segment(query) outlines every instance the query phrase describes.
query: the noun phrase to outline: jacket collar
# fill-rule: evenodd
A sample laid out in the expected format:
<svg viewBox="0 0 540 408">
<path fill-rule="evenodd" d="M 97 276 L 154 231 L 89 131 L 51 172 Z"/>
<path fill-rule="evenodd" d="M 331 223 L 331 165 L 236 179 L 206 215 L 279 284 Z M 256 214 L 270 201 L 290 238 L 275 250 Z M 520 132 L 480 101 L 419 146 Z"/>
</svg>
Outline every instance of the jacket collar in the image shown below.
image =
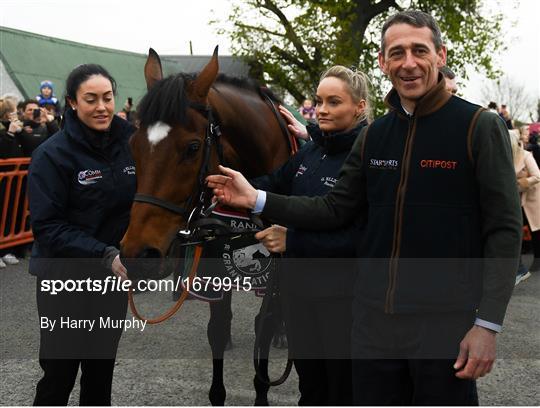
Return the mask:
<svg viewBox="0 0 540 408">
<path fill-rule="evenodd" d="M 328 134 L 323 132 L 317 124 L 309 123 L 306 128 L 314 143 L 322 147 L 323 151 L 328 154 L 335 154 L 346 150 L 350 150 L 361 130 L 367 123 L 364 121 L 348 131 Z"/>
<path fill-rule="evenodd" d="M 418 100 L 413 115 L 417 117 L 426 116 L 441 109 L 448 101 L 452 96 L 446 89 L 444 77 L 439 73 L 437 84 Z M 402 107 L 400 98 L 395 88 L 392 88 L 385 98 L 385 104 L 391 111 L 395 111 L 402 115 L 406 115 L 406 114 Z"/>
<path fill-rule="evenodd" d="M 65 114 L 65 119 L 64 129 L 69 136 L 70 137 L 77 142 L 93 150 L 97 149 L 89 139 L 88 131 L 92 132 L 92 130 L 84 126 L 84 125 L 78 118 L 72 109 L 68 109 Z M 136 128 L 128 122 L 114 115 L 109 132 L 111 139 L 111 144 L 124 137 L 128 138 L 131 134 L 135 132 Z"/>
</svg>

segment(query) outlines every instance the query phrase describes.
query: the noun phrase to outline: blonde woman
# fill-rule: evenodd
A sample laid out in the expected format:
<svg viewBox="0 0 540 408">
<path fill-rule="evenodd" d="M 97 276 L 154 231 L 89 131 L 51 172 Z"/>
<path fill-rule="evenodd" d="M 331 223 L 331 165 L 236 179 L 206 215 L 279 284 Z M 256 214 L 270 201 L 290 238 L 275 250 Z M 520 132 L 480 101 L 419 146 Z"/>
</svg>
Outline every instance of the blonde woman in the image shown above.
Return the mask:
<svg viewBox="0 0 540 408">
<path fill-rule="evenodd" d="M 527 223 L 533 235 L 537 238 L 540 227 L 540 171 L 536 162 L 530 152 L 524 150 L 519 130 L 509 130 L 510 134 L 513 156 L 514 165 L 519 189 L 521 196 L 521 202 L 524 215 L 524 219 Z M 516 279 L 516 285 L 530 276 L 530 273 L 521 262 Z M 535 270 L 539 262 L 538 239 L 533 239 L 534 252 L 535 260 L 530 270 Z"/>
<path fill-rule="evenodd" d="M 280 275 L 280 287 L 285 310 L 284 314 L 289 347 L 299 378 L 300 400 L 298 405 L 352 405 L 352 388 L 350 352 L 350 340 L 352 321 L 352 292 L 356 269 L 340 260 L 326 262 L 312 258 L 354 258 L 356 238 L 359 232 L 354 225 L 331 231 L 306 231 L 275 225 L 255 235 L 270 252 L 282 253 L 294 263 L 292 259 L 305 258 L 293 268 L 286 267 Z M 294 119 L 290 113 L 281 107 L 281 112 L 289 124 L 289 128 L 296 137 L 310 140 L 301 150 L 279 169 L 267 176 L 252 180 L 256 187 L 270 192 L 289 195 L 321 196 L 330 191 L 337 179 L 340 170 L 362 128 L 366 125 L 369 114 L 368 103 L 368 80 L 363 73 L 341 66 L 334 66 L 324 73 L 317 88 L 315 112 L 317 123 L 309 123 L 306 128 Z"/>
</svg>

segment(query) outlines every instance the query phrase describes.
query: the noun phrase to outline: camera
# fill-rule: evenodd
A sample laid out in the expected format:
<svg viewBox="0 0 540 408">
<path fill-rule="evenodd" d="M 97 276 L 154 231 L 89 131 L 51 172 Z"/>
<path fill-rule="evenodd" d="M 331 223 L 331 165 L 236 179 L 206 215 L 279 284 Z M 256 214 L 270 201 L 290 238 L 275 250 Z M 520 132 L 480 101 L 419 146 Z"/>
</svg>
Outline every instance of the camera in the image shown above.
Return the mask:
<svg viewBox="0 0 540 408">
<path fill-rule="evenodd" d="M 41 110 L 38 108 L 39 109 L 34 109 L 33 112 L 33 119 L 36 120 L 40 118 L 41 114 Z"/>
</svg>

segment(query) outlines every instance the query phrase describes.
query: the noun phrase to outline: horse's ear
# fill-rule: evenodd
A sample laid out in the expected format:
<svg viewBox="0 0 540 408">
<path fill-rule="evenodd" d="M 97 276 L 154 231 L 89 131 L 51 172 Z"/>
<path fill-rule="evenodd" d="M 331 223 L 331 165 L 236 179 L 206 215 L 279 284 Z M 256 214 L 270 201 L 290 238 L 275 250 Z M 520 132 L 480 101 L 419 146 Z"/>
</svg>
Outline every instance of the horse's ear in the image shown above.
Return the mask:
<svg viewBox="0 0 540 408">
<path fill-rule="evenodd" d="M 193 89 L 196 95 L 201 98 L 205 98 L 208 94 L 210 88 L 214 82 L 217 76 L 219 70 L 218 57 L 218 46 L 216 46 L 214 50 L 213 54 L 210 60 L 207 65 L 203 68 L 196 78 L 193 83 Z"/>
<path fill-rule="evenodd" d="M 161 80 L 163 76 L 161 62 L 159 56 L 156 51 L 150 48 L 146 63 L 145 62 L 144 73 L 147 86 L 148 91 L 157 81 Z"/>
</svg>

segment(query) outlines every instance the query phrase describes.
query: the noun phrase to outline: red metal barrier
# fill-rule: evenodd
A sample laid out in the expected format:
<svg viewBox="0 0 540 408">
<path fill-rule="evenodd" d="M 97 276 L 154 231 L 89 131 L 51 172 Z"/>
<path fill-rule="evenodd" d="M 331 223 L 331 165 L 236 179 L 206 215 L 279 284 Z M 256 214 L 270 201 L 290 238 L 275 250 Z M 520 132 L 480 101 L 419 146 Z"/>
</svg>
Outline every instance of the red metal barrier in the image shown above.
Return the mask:
<svg viewBox="0 0 540 408">
<path fill-rule="evenodd" d="M 28 202 L 26 191 L 26 183 L 30 158 L 15 158 L 0 160 L 0 204 L 1 208 L 0 229 L 0 249 L 8 248 L 14 246 L 31 242 L 33 241 L 33 235 L 30 228 Z"/>
</svg>

